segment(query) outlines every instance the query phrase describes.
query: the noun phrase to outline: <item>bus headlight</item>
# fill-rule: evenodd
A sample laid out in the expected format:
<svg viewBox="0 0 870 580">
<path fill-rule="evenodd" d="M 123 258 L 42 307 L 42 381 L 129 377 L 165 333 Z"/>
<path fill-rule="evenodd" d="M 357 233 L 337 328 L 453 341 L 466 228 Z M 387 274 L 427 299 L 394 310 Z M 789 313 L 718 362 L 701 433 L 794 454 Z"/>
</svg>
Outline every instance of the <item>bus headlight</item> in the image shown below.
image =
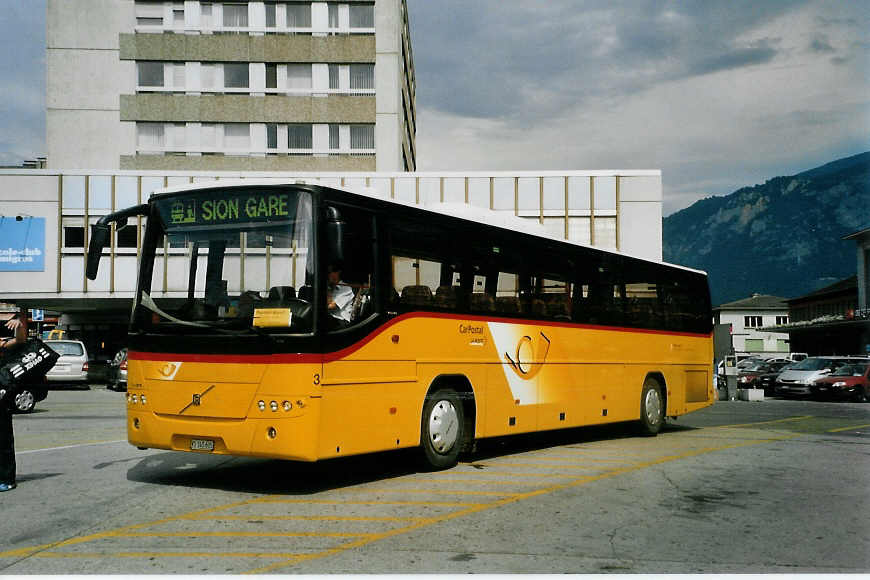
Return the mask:
<svg viewBox="0 0 870 580">
<path fill-rule="evenodd" d="M 264 401 L 263 400 L 259 400 L 261 401 L 258 401 L 258 407 L 260 411 L 265 411 L 266 406 Z"/>
<path fill-rule="evenodd" d="M 284 400 L 286 401 L 283 401 L 283 408 L 285 412 L 288 412 L 292 410 L 292 403 L 288 401 Z"/>
<path fill-rule="evenodd" d="M 278 410 L 278 403 L 275 401 L 271 401 L 270 405 L 270 409 L 274 412 L 277 412 Z"/>
</svg>

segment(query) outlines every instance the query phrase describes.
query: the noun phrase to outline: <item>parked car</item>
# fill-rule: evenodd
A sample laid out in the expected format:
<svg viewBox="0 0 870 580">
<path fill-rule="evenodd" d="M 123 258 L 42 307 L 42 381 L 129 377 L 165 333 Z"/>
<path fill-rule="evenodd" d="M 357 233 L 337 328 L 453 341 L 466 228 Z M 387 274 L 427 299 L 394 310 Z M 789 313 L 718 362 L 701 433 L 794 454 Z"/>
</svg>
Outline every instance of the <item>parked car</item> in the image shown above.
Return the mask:
<svg viewBox="0 0 870 580">
<path fill-rule="evenodd" d="M 765 396 L 770 396 L 775 394 L 776 379 L 782 372 L 791 368 L 797 363 L 793 361 L 780 362 L 771 363 L 771 369 L 768 371 L 761 374 L 758 381 L 758 388 L 763 388 Z"/>
<path fill-rule="evenodd" d="M 88 371 L 89 367 L 87 350 L 81 341 L 71 340 L 45 340 L 47 345 L 60 355 L 56 363 L 46 374 L 46 379 L 49 383 L 62 384 L 76 384 L 88 389 Z"/>
<path fill-rule="evenodd" d="M 828 375 L 836 368 L 848 363 L 849 359 L 845 357 L 809 357 L 796 363 L 780 373 L 776 379 L 775 394 L 786 396 L 807 396 L 812 394 L 811 387 L 816 380 Z"/>
<path fill-rule="evenodd" d="M 122 348 L 109 363 L 108 376 L 108 383 L 107 387 L 111 390 L 118 391 L 126 391 L 127 387 L 127 348 Z"/>
<path fill-rule="evenodd" d="M 848 363 L 836 369 L 829 375 L 815 381 L 811 388 L 813 394 L 823 396 L 831 396 L 837 398 L 850 398 L 857 402 L 866 402 L 870 396 L 870 361 Z"/>
<path fill-rule="evenodd" d="M 738 372 L 737 382 L 739 388 L 761 388 L 765 389 L 765 395 L 773 394 L 772 383 L 786 365 L 795 364 L 785 359 L 772 359 L 766 361 L 758 362 Z"/>
</svg>

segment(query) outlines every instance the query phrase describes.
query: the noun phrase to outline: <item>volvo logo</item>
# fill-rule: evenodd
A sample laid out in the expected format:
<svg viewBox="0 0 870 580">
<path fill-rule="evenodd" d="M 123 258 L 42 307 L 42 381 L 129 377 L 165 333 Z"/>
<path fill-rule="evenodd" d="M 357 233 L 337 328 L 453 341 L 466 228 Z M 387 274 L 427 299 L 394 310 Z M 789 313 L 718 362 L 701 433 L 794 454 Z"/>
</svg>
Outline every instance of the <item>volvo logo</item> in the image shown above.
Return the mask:
<svg viewBox="0 0 870 580">
<path fill-rule="evenodd" d="M 207 388 L 201 393 L 193 393 L 191 402 L 179 411 L 179 415 L 182 414 L 192 406 L 201 406 L 202 402 L 202 398 L 210 391 L 216 386 L 212 385 Z"/>
</svg>

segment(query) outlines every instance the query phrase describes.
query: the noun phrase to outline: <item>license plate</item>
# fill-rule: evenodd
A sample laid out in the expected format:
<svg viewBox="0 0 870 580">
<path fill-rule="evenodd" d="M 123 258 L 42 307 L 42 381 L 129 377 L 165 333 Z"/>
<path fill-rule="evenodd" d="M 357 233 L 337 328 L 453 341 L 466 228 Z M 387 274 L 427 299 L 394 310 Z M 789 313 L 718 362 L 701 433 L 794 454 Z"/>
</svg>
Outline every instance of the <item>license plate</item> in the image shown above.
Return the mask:
<svg viewBox="0 0 870 580">
<path fill-rule="evenodd" d="M 190 444 L 190 449 L 194 451 L 214 451 L 214 440 L 198 439 L 191 439 Z"/>
</svg>

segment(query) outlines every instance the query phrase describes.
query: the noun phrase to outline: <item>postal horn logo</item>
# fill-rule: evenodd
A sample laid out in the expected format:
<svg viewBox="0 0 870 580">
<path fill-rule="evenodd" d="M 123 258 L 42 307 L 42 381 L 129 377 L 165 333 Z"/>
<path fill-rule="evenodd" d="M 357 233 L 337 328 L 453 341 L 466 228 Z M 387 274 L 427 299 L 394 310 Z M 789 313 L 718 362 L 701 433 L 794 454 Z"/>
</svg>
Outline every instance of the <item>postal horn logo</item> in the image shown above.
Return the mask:
<svg viewBox="0 0 870 580">
<path fill-rule="evenodd" d="M 546 359 L 550 346 L 550 339 L 542 332 L 534 339 L 527 335 L 521 337 L 517 344 L 514 355 L 508 352 L 504 353 L 505 358 L 513 370 L 521 379 L 528 380 L 532 379 L 540 372 Z"/>
</svg>

